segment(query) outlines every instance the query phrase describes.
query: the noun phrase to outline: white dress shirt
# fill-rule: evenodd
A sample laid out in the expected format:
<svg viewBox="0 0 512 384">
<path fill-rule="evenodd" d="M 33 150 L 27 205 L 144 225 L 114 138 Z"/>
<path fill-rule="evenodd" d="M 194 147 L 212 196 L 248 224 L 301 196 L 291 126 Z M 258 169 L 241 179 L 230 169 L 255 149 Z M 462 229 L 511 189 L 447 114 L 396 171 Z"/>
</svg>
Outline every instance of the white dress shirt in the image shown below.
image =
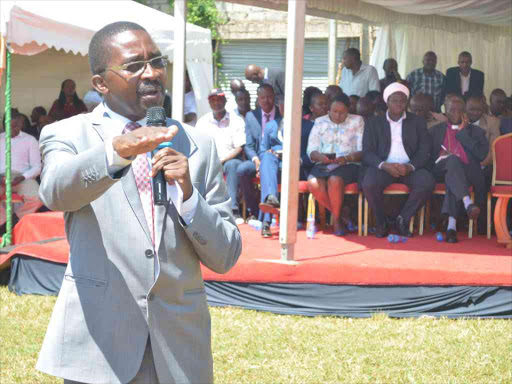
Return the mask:
<svg viewBox="0 0 512 384">
<path fill-rule="evenodd" d="M 125 167 L 131 164 L 134 159 L 126 159 L 118 155 L 113 148 L 112 141 L 113 137 L 121 135 L 126 125 L 130 120 L 125 117 L 120 115 L 113 111 L 104 102 L 104 107 L 111 120 L 111 126 L 108 131 L 112 134 L 105 141 L 107 168 L 110 175 L 114 174 Z M 187 200 L 183 202 L 183 192 L 178 183 L 171 185 L 167 184 L 167 193 L 182 219 L 188 226 L 192 221 L 199 201 L 198 192 L 194 186 L 191 197 Z M 142 126 L 146 126 L 146 117 L 136 122 Z M 151 153 L 147 152 L 148 163 L 151 165 Z"/>
<path fill-rule="evenodd" d="M 213 112 L 208 113 L 199 119 L 196 125 L 196 128 L 204 130 L 205 134 L 209 135 L 214 139 L 219 158 L 222 159 L 228 156 L 237 148 L 246 144 L 245 125 L 245 121 L 233 112 L 229 112 L 226 110 L 224 117 L 218 122 L 213 115 Z"/>
<path fill-rule="evenodd" d="M 380 82 L 377 71 L 375 67 L 363 63 L 358 71 L 354 75 L 352 70 L 344 67 L 342 70 L 342 74 L 340 84 L 339 84 L 345 94 L 350 95 L 357 95 L 363 98 L 369 91 L 373 90 L 380 91 Z"/>
<path fill-rule="evenodd" d="M 385 113 L 391 129 L 391 146 L 390 151 L 386 160 L 387 163 L 395 163 L 404 164 L 409 163 L 410 159 L 406 152 L 403 144 L 402 135 L 402 123 L 406 116 L 405 112 L 399 120 L 395 122 L 389 117 L 389 113 Z M 379 166 L 380 169 L 383 163 L 383 162 Z"/>
<path fill-rule="evenodd" d="M 41 173 L 41 157 L 38 142 L 34 137 L 20 130 L 20 133 L 16 136 L 11 138 L 11 169 L 13 173 L 22 175 L 26 179 L 35 179 Z M 6 161 L 5 154 L 5 132 L 0 134 L 0 172 L 5 174 Z"/>
<path fill-rule="evenodd" d="M 464 95 L 469 89 L 469 84 L 470 82 L 471 70 L 468 75 L 469 76 L 465 76 L 460 73 L 461 87 L 462 95 Z"/>
</svg>

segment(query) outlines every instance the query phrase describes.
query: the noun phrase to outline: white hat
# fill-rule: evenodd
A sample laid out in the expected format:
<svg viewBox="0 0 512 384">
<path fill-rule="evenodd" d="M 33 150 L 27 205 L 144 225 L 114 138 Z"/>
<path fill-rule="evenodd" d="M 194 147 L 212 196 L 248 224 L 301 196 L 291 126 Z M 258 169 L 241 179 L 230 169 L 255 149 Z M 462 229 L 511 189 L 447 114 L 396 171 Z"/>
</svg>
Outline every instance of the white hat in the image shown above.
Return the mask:
<svg viewBox="0 0 512 384">
<path fill-rule="evenodd" d="M 383 94 L 383 98 L 385 103 L 387 103 L 388 99 L 393 93 L 400 92 L 404 93 L 409 99 L 410 93 L 408 87 L 407 87 L 401 83 L 397 82 L 394 82 L 386 87 Z"/>
</svg>

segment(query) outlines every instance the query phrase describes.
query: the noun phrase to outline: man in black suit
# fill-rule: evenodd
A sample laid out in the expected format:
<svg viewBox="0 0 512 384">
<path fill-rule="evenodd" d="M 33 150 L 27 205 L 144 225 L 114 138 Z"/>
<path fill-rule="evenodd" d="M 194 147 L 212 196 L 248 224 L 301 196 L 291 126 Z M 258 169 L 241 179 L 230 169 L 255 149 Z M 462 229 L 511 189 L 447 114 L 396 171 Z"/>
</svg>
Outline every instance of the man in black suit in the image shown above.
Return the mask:
<svg viewBox="0 0 512 384">
<path fill-rule="evenodd" d="M 276 96 L 285 94 L 285 71 L 280 69 L 272 68 L 263 68 L 253 64 L 251 64 L 246 67 L 245 73 L 246 79 L 254 83 L 261 84 L 270 84 L 273 88 Z"/>
<path fill-rule="evenodd" d="M 246 142 L 244 150 L 247 160 L 240 164 L 237 169 L 240 185 L 247 207 L 250 212 L 250 216 L 256 216 L 258 211 L 258 196 L 255 196 L 254 187 L 251 180 L 259 173 L 260 165 L 259 149 L 267 123 L 281 117 L 279 110 L 275 105 L 275 96 L 273 88 L 268 84 L 263 84 L 258 88 L 257 95 L 257 103 L 259 106 L 255 110 L 247 112 L 245 119 L 246 125 L 245 134 L 246 132 Z"/>
<path fill-rule="evenodd" d="M 428 161 L 430 148 L 430 138 L 428 134 L 425 120 L 411 113 L 406 112 L 409 90 L 405 85 L 395 82 L 388 86 L 384 92 L 384 99 L 388 107 L 387 115 L 370 118 L 366 124 L 363 137 L 363 165 L 367 167 L 362 183 L 362 187 L 369 204 L 376 216 L 377 225 L 376 236 L 380 238 L 388 236 L 388 226 L 384 210 L 383 190 L 392 183 L 404 183 L 411 189 L 408 198 L 396 221 L 398 233 L 403 236 L 412 236 L 408 228 L 409 221 L 420 207 L 424 205 L 431 195 L 435 185 L 435 181 L 429 172 L 424 168 Z"/>
<path fill-rule="evenodd" d="M 464 51 L 459 54 L 458 61 L 458 67 L 449 68 L 446 73 L 446 94 L 450 93 L 454 93 L 463 97 L 466 97 L 470 95 L 483 95 L 484 85 L 484 73 L 478 70 L 471 68 L 472 62 L 472 55 L 468 52 Z"/>
<path fill-rule="evenodd" d="M 485 203 L 486 189 L 484 175 L 481 164 L 488 154 L 489 146 L 485 131 L 481 128 L 469 122 L 469 118 L 465 113 L 465 104 L 462 98 L 457 96 L 448 99 L 445 104 L 448 121 L 431 128 L 432 146 L 430 161 L 432 172 L 437 181 L 446 183 L 446 192 L 441 211 L 441 213 L 449 216 L 446 238 L 448 243 L 457 243 L 456 222 L 458 210 L 458 203 L 462 201 L 469 219 L 477 219 L 480 213 L 480 207 Z M 471 201 L 469 189 L 472 185 L 475 193 L 475 202 Z"/>
</svg>

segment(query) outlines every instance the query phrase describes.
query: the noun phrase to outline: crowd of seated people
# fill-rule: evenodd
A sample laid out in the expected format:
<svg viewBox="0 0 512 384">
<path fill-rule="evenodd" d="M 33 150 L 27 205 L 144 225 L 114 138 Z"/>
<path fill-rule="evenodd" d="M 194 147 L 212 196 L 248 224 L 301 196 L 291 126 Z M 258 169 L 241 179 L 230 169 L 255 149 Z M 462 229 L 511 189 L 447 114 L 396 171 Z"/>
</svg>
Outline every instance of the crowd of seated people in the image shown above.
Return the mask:
<svg viewBox="0 0 512 384">
<path fill-rule="evenodd" d="M 484 96 L 484 73 L 472 68 L 472 58 L 470 52 L 460 52 L 458 63 L 444 74 L 437 70 L 437 55 L 431 51 L 425 53 L 422 66 L 403 78 L 399 73 L 397 60 L 390 58 L 384 62 L 385 77 L 379 80 L 375 68 L 362 62 L 358 49 L 349 48 L 343 55 L 343 66 L 339 85 L 330 85 L 323 91 L 317 87 L 307 87 L 303 94 L 301 137 L 301 180 L 308 180 L 309 189 L 319 203 L 330 211 L 336 237 L 347 233 L 343 191 L 346 184 L 358 183 L 368 201 L 376 220 L 375 233 L 377 237 L 387 236 L 392 222 L 402 236 L 412 236 L 407 223 L 431 197 L 436 183 L 445 183 L 447 191 L 439 208 L 445 220 L 448 242 L 457 243 L 457 220 L 462 212 L 470 219 L 478 219 L 479 232 L 486 230 L 484 201 L 492 175 L 492 157 L 490 150 L 492 143 L 499 135 L 512 130 L 511 100 L 502 89 L 493 90 L 488 99 Z M 233 80 L 230 85 L 232 95 L 225 109 L 244 119 L 245 143 L 238 148 L 236 175 L 232 169 L 225 174 L 232 199 L 238 198 L 238 202 L 232 204 L 233 212 L 241 224 L 243 217 L 262 220 L 262 237 L 271 237 L 270 215 L 260 212 L 260 205 L 279 207 L 278 185 L 280 176 L 284 113 L 285 72 L 280 69 L 262 67 L 252 64 L 245 71 L 246 80 L 258 84 L 256 108 L 251 110 L 249 93 L 240 79 Z M 406 184 L 409 188 L 408 197 L 396 216 L 391 219 L 384 208 L 383 190 L 392 183 Z M 232 135 L 232 129 L 225 129 L 225 135 Z M 242 200 L 247 211 L 242 212 Z M 470 186 L 475 195 L 471 199 Z"/>
<path fill-rule="evenodd" d="M 408 221 L 431 197 L 436 181 L 448 187 L 439 211 L 444 215 L 448 242 L 457 242 L 457 220 L 463 206 L 468 218 L 478 219 L 478 232 L 486 231 L 486 195 L 491 183 L 493 168 L 491 149 L 492 143 L 498 136 L 512 132 L 512 99 L 501 89 L 494 89 L 487 99 L 484 93 L 484 73 L 472 67 L 472 58 L 469 52 L 460 52 L 457 65 L 442 73 L 436 69 L 437 55 L 431 51 L 425 53 L 421 67 L 412 71 L 405 79 L 399 74 L 397 60 L 390 58 L 384 61 L 385 78 L 379 79 L 375 68 L 362 62 L 358 49 L 345 50 L 339 85 L 330 85 L 323 91 L 314 85 L 305 89 L 303 95 L 301 134 L 300 179 L 308 182 L 309 189 L 317 201 L 331 212 L 335 236 L 343 236 L 347 231 L 346 224 L 354 214 L 344 202 L 344 185 L 358 183 L 375 215 L 377 237 L 387 236 L 391 223 L 402 236 L 410 236 Z M 241 78 L 232 80 L 229 85 L 231 93 L 228 98 L 222 89 L 213 89 L 207 97 L 212 111 L 198 120 L 196 126 L 214 139 L 222 165 L 234 215 L 238 223 L 255 219 L 262 220 L 262 237 L 271 237 L 271 216 L 260 211 L 261 204 L 276 208 L 280 205 L 278 188 L 282 164 L 281 154 L 283 145 L 285 73 L 282 69 L 261 67 L 250 63 L 245 70 L 245 79 L 258 85 L 255 109 L 251 109 L 251 96 Z M 77 95 L 74 80 L 68 79 L 62 83 L 60 94 L 48 113 L 42 106 L 34 108 L 29 118 L 13 108 L 14 123 L 21 122 L 21 131 L 38 139 L 45 124 L 92 110 L 101 100 L 101 96 L 91 89 L 81 101 Z M 407 184 L 410 193 L 395 218 L 385 211 L 384 188 L 393 183 Z M 185 120 L 193 126 L 197 119 L 195 105 L 186 102 Z M 194 99 L 188 73 L 186 79 L 186 99 Z M 470 186 L 474 192 L 474 202 L 470 196 Z"/>
</svg>

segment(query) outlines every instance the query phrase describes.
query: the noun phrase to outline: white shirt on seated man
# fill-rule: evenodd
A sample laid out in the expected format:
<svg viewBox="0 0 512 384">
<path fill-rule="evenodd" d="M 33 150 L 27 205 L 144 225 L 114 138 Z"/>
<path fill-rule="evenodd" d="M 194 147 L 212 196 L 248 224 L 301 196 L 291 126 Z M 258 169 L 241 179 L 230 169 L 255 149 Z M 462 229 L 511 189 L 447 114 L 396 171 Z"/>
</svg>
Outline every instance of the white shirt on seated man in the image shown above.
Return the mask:
<svg viewBox="0 0 512 384">
<path fill-rule="evenodd" d="M 21 219 L 24 215 L 35 212 L 42 206 L 42 202 L 38 198 L 39 185 L 36 180 L 41 172 L 41 159 L 38 142 L 33 136 L 21 131 L 24 123 L 23 115 L 14 115 L 11 119 L 11 163 L 12 185 L 12 192 L 23 196 L 23 202 L 14 203 L 13 208 L 17 217 Z M 5 172 L 6 166 L 5 143 L 5 132 L 0 134 L 0 171 L 1 175 L 0 186 L 0 192 L 3 196 L 5 192 Z M 0 225 L 3 225 L 6 221 L 5 199 L 0 203 Z"/>
</svg>

